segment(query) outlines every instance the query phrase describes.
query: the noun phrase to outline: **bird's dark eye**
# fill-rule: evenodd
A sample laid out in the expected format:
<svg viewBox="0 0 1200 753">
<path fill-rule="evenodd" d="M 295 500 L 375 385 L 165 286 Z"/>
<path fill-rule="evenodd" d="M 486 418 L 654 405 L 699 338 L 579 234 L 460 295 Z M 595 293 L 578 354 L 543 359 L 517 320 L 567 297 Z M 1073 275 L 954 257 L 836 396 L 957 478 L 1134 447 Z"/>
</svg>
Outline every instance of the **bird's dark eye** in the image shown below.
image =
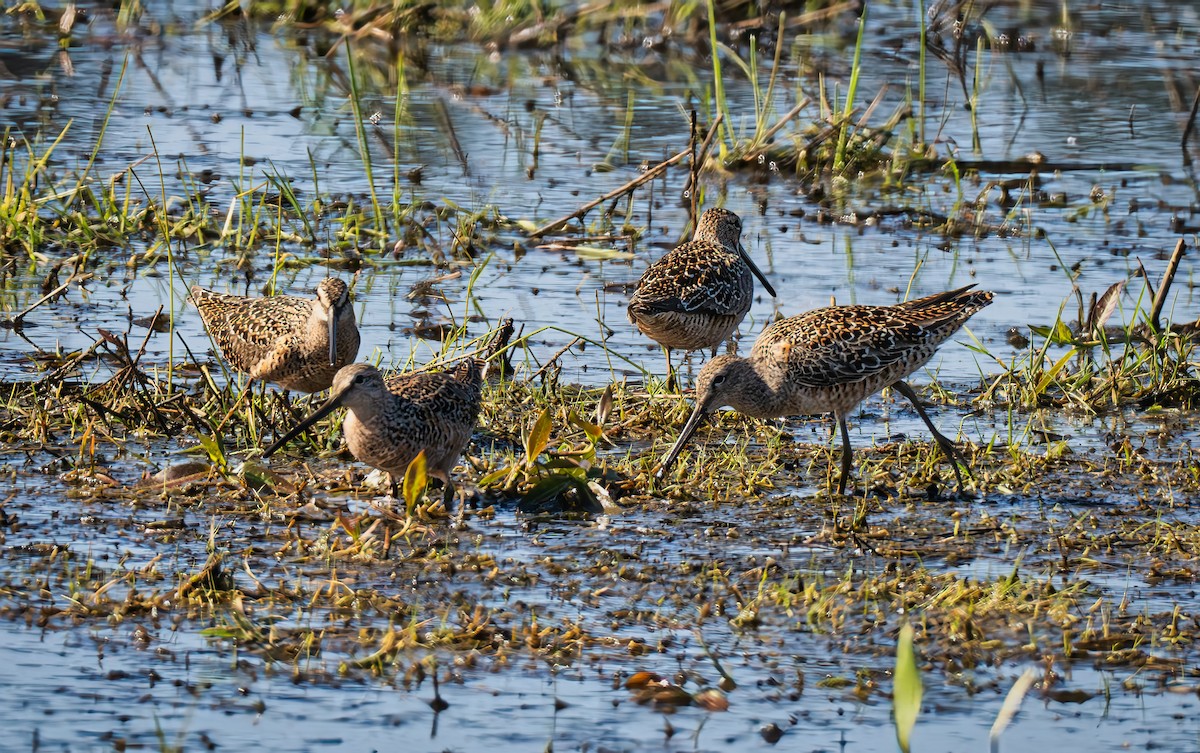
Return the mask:
<svg viewBox="0 0 1200 753">
<path fill-rule="evenodd" d="M 354 380 L 356 384 L 362 384 L 366 382 L 367 378 L 365 374 L 358 374 Z"/>
<path fill-rule="evenodd" d="M 719 374 L 713 378 L 712 384 L 715 386 L 720 386 L 724 384 L 727 380 L 727 375 L 723 374 Z"/>
</svg>

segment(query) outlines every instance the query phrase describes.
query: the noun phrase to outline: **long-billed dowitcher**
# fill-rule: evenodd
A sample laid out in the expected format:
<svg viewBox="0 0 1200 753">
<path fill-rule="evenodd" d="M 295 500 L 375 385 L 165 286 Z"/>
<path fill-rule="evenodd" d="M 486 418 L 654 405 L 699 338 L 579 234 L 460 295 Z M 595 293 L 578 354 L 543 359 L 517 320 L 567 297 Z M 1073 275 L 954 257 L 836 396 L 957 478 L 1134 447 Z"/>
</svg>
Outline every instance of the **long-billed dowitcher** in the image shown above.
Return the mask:
<svg viewBox="0 0 1200 753">
<path fill-rule="evenodd" d="M 453 372 L 409 372 L 386 377 L 373 366 L 361 362 L 345 366 L 335 376 L 330 396 L 324 404 L 263 452 L 268 457 L 301 432 L 339 406 L 349 409 L 342 426 L 346 441 L 355 458 L 390 475 L 392 496 L 397 497 L 397 481 L 420 452 L 425 450 L 427 474 L 445 484 L 444 502 L 448 510 L 453 505 L 454 487 L 450 474 L 467 444 L 476 425 L 481 403 L 482 362 L 468 357 Z"/>
<path fill-rule="evenodd" d="M 748 358 L 722 354 L 705 364 L 698 376 L 694 409 L 679 437 L 656 471 L 659 477 L 668 470 L 705 416 L 726 405 L 755 418 L 833 413 L 844 441 L 838 493 L 843 495 L 851 468 L 852 453 L 846 417 L 866 397 L 886 387 L 892 387 L 909 399 L 950 461 L 960 488 L 959 455 L 953 443 L 936 429 L 912 388 L 903 379 L 930 360 L 937 348 L 973 315 L 991 302 L 994 294 L 965 287 L 890 306 L 830 306 L 775 322 L 758 337 Z"/>
<path fill-rule="evenodd" d="M 255 298 L 216 293 L 193 285 L 190 292 L 207 330 L 231 366 L 255 379 L 275 383 L 284 389 L 310 393 L 329 388 L 338 370 L 355 359 L 360 341 L 346 283 L 336 278 L 326 278 L 318 285 L 315 300 L 286 296 Z"/>
<path fill-rule="evenodd" d="M 742 221 L 737 214 L 719 207 L 705 210 L 700 218 L 692 240 L 676 247 L 650 266 L 642 276 L 628 305 L 628 318 L 638 329 L 663 347 L 668 361 L 668 379 L 671 375 L 671 349 L 688 350 L 711 349 L 714 356 L 719 345 L 727 340 L 752 307 L 754 274 L 769 294 L 775 296 L 774 289 L 750 258 L 741 242 Z"/>
</svg>

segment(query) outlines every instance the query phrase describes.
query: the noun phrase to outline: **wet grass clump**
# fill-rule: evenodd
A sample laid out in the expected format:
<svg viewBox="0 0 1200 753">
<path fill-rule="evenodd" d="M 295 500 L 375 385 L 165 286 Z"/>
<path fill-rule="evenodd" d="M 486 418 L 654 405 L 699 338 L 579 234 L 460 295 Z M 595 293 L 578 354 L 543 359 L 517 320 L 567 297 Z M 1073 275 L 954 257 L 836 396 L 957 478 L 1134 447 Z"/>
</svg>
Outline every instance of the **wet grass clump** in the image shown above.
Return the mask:
<svg viewBox="0 0 1200 753">
<path fill-rule="evenodd" d="M 880 445 L 865 453 L 861 492 L 843 499 L 792 491 L 807 470 L 831 463 L 830 451 L 784 440 L 773 451 L 750 447 L 695 463 L 691 477 L 656 493 L 613 494 L 620 515 L 600 526 L 561 513 L 514 515 L 525 483 L 537 494 L 538 479 L 488 486 L 474 449 L 468 452 L 468 474 L 482 485 L 461 528 L 435 506 L 409 517 L 359 490 L 361 473 L 339 457 L 271 471 L 275 487 L 252 482 L 250 474 L 199 472 L 187 477 L 129 481 L 103 466 L 65 470 L 73 543 L 37 531 L 42 516 L 60 514 L 20 501 L 5 505 L 7 535 L 30 542 L 6 550 L 12 573 L 0 601 L 5 616 L 50 630 L 97 621 L 113 626 L 130 620 L 152 632 L 194 629 L 271 665 L 343 675 L 363 672 L 400 681 L 427 657 L 446 651 L 504 664 L 523 654 L 563 663 L 598 654 L 636 670 L 641 655 L 667 649 L 644 632 L 668 627 L 773 644 L 777 638 L 854 655 L 866 674 L 843 678 L 861 699 L 885 691 L 870 669 L 885 654 L 900 615 L 914 615 L 926 673 L 954 685 L 971 669 L 970 693 L 998 679 L 985 669 L 1016 658 L 1034 659 L 1048 668 L 1081 662 L 1146 669 L 1151 677 L 1174 677 L 1192 644 L 1196 618 L 1171 597 L 1173 585 L 1192 582 L 1197 523 L 1184 501 L 1199 491 L 1192 458 L 1163 464 L 1135 452 L 1114 456 L 979 447 L 969 456 L 978 492 L 963 497 L 933 492 L 921 469 L 932 454 L 927 447 Z M 581 462 L 571 430 L 554 430 L 548 443 L 560 448 L 521 472 L 567 474 Z M 105 553 L 149 546 L 175 553 L 132 568 Z M 1111 590 L 1111 579 L 1143 580 L 1159 597 Z M 635 479 L 640 461 L 609 460 L 616 475 Z M 527 418 L 495 411 L 477 441 L 486 441 L 490 425 Z M 1049 696 L 1063 681 L 1048 674 L 1042 691 Z M 547 403 L 570 413 L 571 399 Z M 537 596 L 553 583 L 554 601 Z M 1092 481 L 1071 498 L 1081 476 Z M 520 528 L 520 552 L 509 551 Z M 27 442 L 30 457 L 46 455 Z M 816 687 L 837 689 L 829 677 Z"/>
</svg>

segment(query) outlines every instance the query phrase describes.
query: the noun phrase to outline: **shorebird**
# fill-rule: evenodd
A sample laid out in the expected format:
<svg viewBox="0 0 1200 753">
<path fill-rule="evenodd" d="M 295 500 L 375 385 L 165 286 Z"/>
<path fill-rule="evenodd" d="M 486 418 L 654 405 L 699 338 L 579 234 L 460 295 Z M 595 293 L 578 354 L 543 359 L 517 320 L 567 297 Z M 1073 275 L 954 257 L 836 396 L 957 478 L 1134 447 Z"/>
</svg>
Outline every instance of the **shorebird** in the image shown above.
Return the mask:
<svg viewBox="0 0 1200 753">
<path fill-rule="evenodd" d="M 409 372 L 386 377 L 371 364 L 357 363 L 342 367 L 334 378 L 330 397 L 324 404 L 264 451 L 264 457 L 268 457 L 301 432 L 339 406 L 349 409 L 342 426 L 346 441 L 355 458 L 390 475 L 392 497 L 397 498 L 398 480 L 403 477 L 410 463 L 421 451 L 425 451 L 428 475 L 443 482 L 445 489 L 443 500 L 447 510 L 453 506 L 454 488 L 450 474 L 470 439 L 480 411 L 483 361 L 469 358 L 460 363 L 453 374 L 446 372 Z"/>
<path fill-rule="evenodd" d="M 289 296 L 254 298 L 212 292 L 197 286 L 191 287 L 191 297 L 209 333 L 227 362 L 236 370 L 258 380 L 275 383 L 284 389 L 310 393 L 329 389 L 338 370 L 355 359 L 360 341 L 347 285 L 339 279 L 330 277 L 320 281 L 313 300 Z"/>
<path fill-rule="evenodd" d="M 642 276 L 628 305 L 628 318 L 637 328 L 664 348 L 668 365 L 668 381 L 672 379 L 671 350 L 679 349 L 687 351 L 709 349 L 715 357 L 718 346 L 727 340 L 748 312 L 753 300 L 753 275 L 757 277 L 769 294 L 775 296 L 775 290 L 747 254 L 741 242 L 742 221 L 736 213 L 720 208 L 711 208 L 701 215 L 692 240 L 676 247 L 650 266 Z"/>
<path fill-rule="evenodd" d="M 953 443 L 936 429 L 915 392 L 903 379 L 930 360 L 936 349 L 974 314 L 992 302 L 993 293 L 961 288 L 890 306 L 830 306 L 775 322 L 758 337 L 748 358 L 722 354 L 705 364 L 698 375 L 694 410 L 655 474 L 660 478 L 668 470 L 705 416 L 726 405 L 755 418 L 833 413 L 844 441 L 838 495 L 844 494 L 853 461 L 846 416 L 866 397 L 891 386 L 911 402 L 950 462 L 961 489 L 960 456 Z"/>
</svg>

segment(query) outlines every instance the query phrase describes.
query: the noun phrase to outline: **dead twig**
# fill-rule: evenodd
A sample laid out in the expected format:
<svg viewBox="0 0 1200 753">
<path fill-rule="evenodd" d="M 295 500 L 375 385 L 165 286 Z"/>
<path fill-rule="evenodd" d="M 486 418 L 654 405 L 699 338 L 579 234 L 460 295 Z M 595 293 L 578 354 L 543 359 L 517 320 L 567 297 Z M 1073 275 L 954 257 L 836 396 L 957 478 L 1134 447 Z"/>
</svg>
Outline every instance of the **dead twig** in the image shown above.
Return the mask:
<svg viewBox="0 0 1200 753">
<path fill-rule="evenodd" d="M 671 166 L 687 158 L 692 153 L 689 148 L 650 168 L 640 175 L 618 188 L 588 203 L 571 213 L 544 225 L 530 233 L 531 237 L 536 238 L 560 227 L 573 219 L 580 218 L 592 209 L 601 204 L 631 191 L 646 182 L 654 178 Z M 706 145 L 723 119 L 723 115 L 718 115 L 710 126 L 709 135 L 705 140 Z M 705 150 L 702 145 L 701 154 Z"/>
<path fill-rule="evenodd" d="M 689 189 L 697 184 L 700 170 L 697 156 L 698 136 L 698 123 L 696 110 L 692 109 L 690 113 L 690 129 L 689 148 L 691 153 L 689 177 L 685 194 L 690 200 L 689 205 L 689 221 L 695 223 L 698 210 L 698 192 Z"/>
<path fill-rule="evenodd" d="M 451 147 L 455 155 L 462 167 L 464 176 L 469 174 L 469 167 L 468 156 L 464 151 L 458 139 L 445 99 L 440 98 L 436 101 L 437 107 L 437 111 L 445 127 L 445 132 L 450 142 Z"/>
<path fill-rule="evenodd" d="M 2 327 L 17 330 L 22 329 L 24 317 L 45 303 L 55 298 L 65 291 L 74 281 L 82 282 L 93 277 L 92 272 L 81 275 L 73 276 L 50 292 L 44 295 L 33 304 L 14 316 L 10 317 L 0 324 Z"/>
<path fill-rule="evenodd" d="M 862 4 L 856 0 L 851 0 L 819 10 L 807 12 L 786 20 L 786 27 L 790 29 L 794 28 L 811 26 L 825 22 L 845 12 L 858 12 Z M 731 30 L 742 31 L 764 27 L 768 20 L 761 15 L 756 17 L 735 22 L 730 25 Z"/>
<path fill-rule="evenodd" d="M 103 341 L 99 340 L 94 340 L 89 348 L 66 359 L 58 366 L 44 375 L 35 383 L 40 384 L 55 384 L 59 382 L 71 371 L 88 358 L 94 355 Z"/>
<path fill-rule="evenodd" d="M 1150 324 L 1154 331 L 1161 331 L 1160 320 L 1161 312 L 1165 304 L 1167 295 L 1175 274 L 1186 250 L 1186 244 L 1181 237 L 1177 242 L 1162 279 L 1154 296 L 1150 313 Z"/>
<path fill-rule="evenodd" d="M 717 127 L 720 123 L 724 115 L 719 115 L 714 121 L 700 146 L 697 157 L 698 162 L 702 163 L 709 151 L 713 140 L 717 133 Z M 699 193 L 694 188 L 695 183 L 690 175 L 689 180 L 684 189 L 684 194 L 695 196 Z M 697 168 L 695 181 L 698 182 L 699 171 Z M 697 209 L 693 208 L 693 219 Z"/>
<path fill-rule="evenodd" d="M 127 338 L 123 339 L 103 328 L 97 328 L 102 343 L 108 343 L 110 350 L 123 365 L 107 382 L 99 386 L 93 394 L 101 390 L 108 389 L 115 394 L 125 389 L 132 382 L 137 389 L 130 390 L 133 398 L 148 410 L 148 415 L 154 418 L 160 430 L 165 434 L 170 434 L 170 423 L 149 397 L 150 379 L 137 367 L 137 362 L 128 345 Z M 143 341 L 142 350 L 146 346 Z M 143 351 L 139 351 L 139 359 Z"/>
<path fill-rule="evenodd" d="M 515 328 L 512 318 L 507 317 L 502 319 L 497 329 L 490 334 L 486 341 L 469 351 L 450 357 L 439 356 L 407 373 L 414 373 L 445 369 L 469 358 L 475 358 L 490 362 L 503 352 L 502 366 L 490 365 L 489 369 L 501 368 L 500 373 L 509 373 L 511 366 L 509 351 L 509 342 L 512 337 Z"/>
<path fill-rule="evenodd" d="M 1200 88 L 1198 88 L 1193 100 L 1188 121 L 1181 139 L 1181 147 L 1184 151 L 1185 163 L 1190 164 L 1190 159 L 1187 154 L 1187 145 L 1191 134 L 1194 129 L 1200 104 Z"/>
<path fill-rule="evenodd" d="M 544 374 L 555 364 L 557 360 L 569 350 L 581 341 L 581 338 L 576 337 L 569 343 L 558 351 L 549 359 L 534 373 L 529 377 L 528 381 L 532 382 Z"/>
<path fill-rule="evenodd" d="M 771 127 L 755 140 L 759 142 L 746 152 L 744 159 L 750 161 L 769 148 L 769 142 L 774 135 L 811 103 L 811 99 L 806 97 L 785 114 Z"/>
<path fill-rule="evenodd" d="M 498 328 L 491 340 L 488 344 L 483 358 L 488 364 L 485 368 L 489 371 L 495 370 L 496 373 L 502 376 L 512 374 L 511 358 L 512 352 L 508 347 L 515 330 L 514 320 L 510 317 L 502 319 Z M 495 363 L 491 362 L 499 356 Z"/>
</svg>

